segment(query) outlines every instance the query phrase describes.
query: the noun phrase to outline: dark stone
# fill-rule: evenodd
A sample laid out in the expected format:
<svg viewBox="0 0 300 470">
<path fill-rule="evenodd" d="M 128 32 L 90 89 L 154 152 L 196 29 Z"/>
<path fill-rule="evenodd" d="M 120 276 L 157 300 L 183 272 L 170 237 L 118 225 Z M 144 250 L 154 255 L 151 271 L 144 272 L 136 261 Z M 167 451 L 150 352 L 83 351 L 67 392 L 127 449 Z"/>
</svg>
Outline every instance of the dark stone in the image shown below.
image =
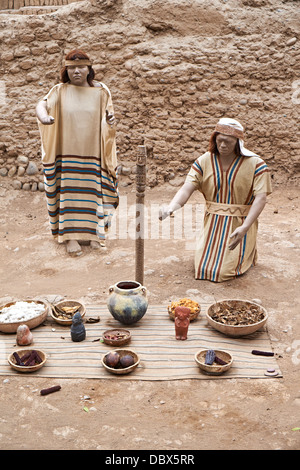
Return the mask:
<svg viewBox="0 0 300 470">
<path fill-rule="evenodd" d="M 76 312 L 74 316 L 73 315 L 71 330 L 71 337 L 72 341 L 77 342 L 83 341 L 86 337 L 86 333 L 85 326 L 84 326 L 82 318 L 79 312 Z"/>
</svg>

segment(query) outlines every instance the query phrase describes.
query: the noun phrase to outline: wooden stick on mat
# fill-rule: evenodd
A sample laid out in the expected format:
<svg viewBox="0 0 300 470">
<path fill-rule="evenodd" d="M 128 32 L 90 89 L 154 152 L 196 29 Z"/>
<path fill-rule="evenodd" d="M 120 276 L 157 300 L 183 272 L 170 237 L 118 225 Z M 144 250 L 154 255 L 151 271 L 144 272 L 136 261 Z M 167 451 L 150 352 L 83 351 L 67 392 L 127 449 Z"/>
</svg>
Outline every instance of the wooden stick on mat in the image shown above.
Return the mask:
<svg viewBox="0 0 300 470">
<path fill-rule="evenodd" d="M 142 145 L 138 147 L 136 179 L 136 238 L 135 245 L 136 249 L 135 272 L 136 281 L 143 285 L 144 281 L 144 212 L 144 201 L 146 186 L 146 162 L 147 156 L 146 147 Z"/>
</svg>

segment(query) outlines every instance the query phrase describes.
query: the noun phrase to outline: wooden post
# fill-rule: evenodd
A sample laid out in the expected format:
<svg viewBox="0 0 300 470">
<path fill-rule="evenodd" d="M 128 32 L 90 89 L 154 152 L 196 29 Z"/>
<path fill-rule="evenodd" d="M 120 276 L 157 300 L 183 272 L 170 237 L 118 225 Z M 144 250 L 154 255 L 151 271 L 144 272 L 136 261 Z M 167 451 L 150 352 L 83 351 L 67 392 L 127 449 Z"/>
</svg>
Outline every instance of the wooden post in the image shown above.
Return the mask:
<svg viewBox="0 0 300 470">
<path fill-rule="evenodd" d="M 144 283 L 144 238 L 145 234 L 144 225 L 144 202 L 146 186 L 146 164 L 147 156 L 146 147 L 141 145 L 142 146 L 138 146 L 138 151 L 136 167 L 136 228 L 136 237 L 135 244 L 136 252 L 135 269 L 135 273 L 136 281 L 143 285 Z"/>
</svg>

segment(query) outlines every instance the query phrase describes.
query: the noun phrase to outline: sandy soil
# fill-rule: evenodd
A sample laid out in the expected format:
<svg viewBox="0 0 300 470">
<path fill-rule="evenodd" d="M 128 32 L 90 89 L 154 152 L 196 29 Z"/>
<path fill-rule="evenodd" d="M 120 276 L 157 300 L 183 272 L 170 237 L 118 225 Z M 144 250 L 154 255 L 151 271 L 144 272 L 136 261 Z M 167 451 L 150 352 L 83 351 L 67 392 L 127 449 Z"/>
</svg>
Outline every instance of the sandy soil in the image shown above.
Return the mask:
<svg viewBox="0 0 300 470">
<path fill-rule="evenodd" d="M 185 380 L 166 382 L 111 381 L 91 379 L 87 380 L 59 380 L 61 391 L 44 397 L 39 396 L 39 389 L 57 384 L 58 380 L 21 376 L 0 377 L 0 445 L 1 449 L 66 449 L 147 450 L 246 449 L 294 450 L 300 448 L 300 432 L 292 429 L 299 426 L 300 388 L 299 378 L 300 356 L 299 283 L 299 192 L 296 188 L 276 187 L 260 219 L 258 265 L 241 278 L 221 284 L 193 280 L 193 241 L 172 238 L 164 240 L 149 237 L 145 243 L 145 285 L 148 289 L 150 302 L 157 304 L 168 302 L 171 296 L 197 295 L 206 302 L 226 298 L 260 299 L 269 312 L 268 330 L 283 378 L 271 379 L 209 380 L 201 381 Z M 87 304 L 106 303 L 109 285 L 135 276 L 135 245 L 131 237 L 109 240 L 107 252 L 101 254 L 83 246 L 82 257 L 72 258 L 65 253 L 65 247 L 56 245 L 50 235 L 44 194 L 15 191 L 5 187 L 4 179 L 0 187 L 1 224 L 0 229 L 1 301 L 55 295 L 81 299 Z M 146 191 L 146 204 L 162 202 L 162 191 L 167 202 L 177 189 L 167 185 Z M 121 193 L 129 205 L 135 202 L 134 186 L 121 187 Z M 124 213 L 117 216 L 124 221 Z"/>
</svg>

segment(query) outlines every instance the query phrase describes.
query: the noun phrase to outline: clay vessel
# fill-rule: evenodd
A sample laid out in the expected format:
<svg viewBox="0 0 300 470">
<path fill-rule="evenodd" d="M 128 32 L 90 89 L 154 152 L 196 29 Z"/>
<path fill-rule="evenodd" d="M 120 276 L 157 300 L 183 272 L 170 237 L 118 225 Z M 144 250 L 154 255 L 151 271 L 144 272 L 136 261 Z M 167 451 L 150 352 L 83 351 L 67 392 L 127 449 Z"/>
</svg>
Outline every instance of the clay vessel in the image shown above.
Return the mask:
<svg viewBox="0 0 300 470">
<path fill-rule="evenodd" d="M 190 322 L 190 308 L 186 307 L 179 306 L 175 308 L 175 335 L 177 340 L 186 340 L 187 338 L 187 334 Z"/>
<path fill-rule="evenodd" d="M 139 283 L 135 281 L 122 281 L 109 288 L 109 294 L 107 302 L 108 309 L 113 317 L 121 323 L 128 325 L 138 322 L 146 313 L 148 306 L 147 289 Z"/>
</svg>

